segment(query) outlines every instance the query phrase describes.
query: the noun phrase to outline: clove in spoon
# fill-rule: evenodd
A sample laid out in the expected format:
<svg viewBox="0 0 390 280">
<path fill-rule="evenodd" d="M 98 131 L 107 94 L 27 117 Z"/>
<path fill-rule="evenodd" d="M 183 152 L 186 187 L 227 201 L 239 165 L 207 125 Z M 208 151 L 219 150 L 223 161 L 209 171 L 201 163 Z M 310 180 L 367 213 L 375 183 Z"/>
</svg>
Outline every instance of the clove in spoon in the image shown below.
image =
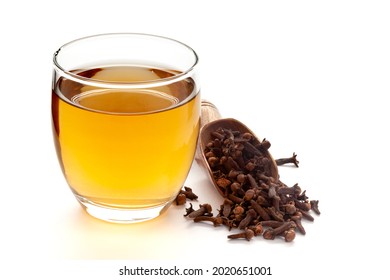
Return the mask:
<svg viewBox="0 0 390 280">
<path fill-rule="evenodd" d="M 208 162 L 205 154 L 205 150 L 208 143 L 214 140 L 214 138 L 210 132 L 215 132 L 218 128 L 229 129 L 232 131 L 238 131 L 241 133 L 248 133 L 252 134 L 256 141 L 261 142 L 257 136 L 245 125 L 239 121 L 233 118 L 221 118 L 221 115 L 216 106 L 212 103 L 206 100 L 202 100 L 201 107 L 201 127 L 199 136 L 198 151 L 197 149 L 196 159 L 201 162 L 208 172 L 210 178 L 214 186 L 223 197 L 224 195 L 223 190 L 218 186 L 216 181 L 213 175 L 213 172 Z M 276 180 L 278 180 L 278 168 L 276 163 L 274 159 L 268 150 L 266 151 L 262 151 L 262 154 L 270 160 L 270 175 Z"/>
</svg>

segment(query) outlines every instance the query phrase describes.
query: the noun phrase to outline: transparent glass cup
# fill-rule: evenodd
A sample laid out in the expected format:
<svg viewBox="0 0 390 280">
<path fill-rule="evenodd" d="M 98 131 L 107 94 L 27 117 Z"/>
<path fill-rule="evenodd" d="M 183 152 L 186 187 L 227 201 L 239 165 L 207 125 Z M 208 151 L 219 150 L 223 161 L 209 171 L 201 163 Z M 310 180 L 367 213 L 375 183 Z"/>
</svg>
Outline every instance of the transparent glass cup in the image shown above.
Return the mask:
<svg viewBox="0 0 390 280">
<path fill-rule="evenodd" d="M 185 182 L 193 160 L 199 131 L 200 104 L 199 85 L 196 71 L 198 60 L 197 54 L 188 46 L 175 40 L 163 37 L 145 34 L 121 33 L 96 35 L 79 39 L 64 45 L 54 54 L 52 94 L 52 117 L 54 140 L 60 165 L 70 188 L 79 202 L 90 215 L 102 220 L 121 223 L 129 223 L 147 220 L 158 216 L 170 205 Z"/>
</svg>

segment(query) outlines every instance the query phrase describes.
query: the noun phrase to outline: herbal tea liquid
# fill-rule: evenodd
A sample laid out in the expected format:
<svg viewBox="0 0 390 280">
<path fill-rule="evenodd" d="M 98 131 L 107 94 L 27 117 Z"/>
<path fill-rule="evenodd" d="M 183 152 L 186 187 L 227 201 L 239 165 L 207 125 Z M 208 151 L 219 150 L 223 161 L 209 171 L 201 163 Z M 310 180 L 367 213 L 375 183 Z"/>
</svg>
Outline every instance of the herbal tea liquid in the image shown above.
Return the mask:
<svg viewBox="0 0 390 280">
<path fill-rule="evenodd" d="M 170 85 L 146 90 L 112 89 L 105 89 L 82 85 L 62 77 L 57 82 L 52 97 L 54 133 L 57 151 L 66 179 L 75 195 L 104 206 L 137 209 L 157 206 L 174 199 L 185 180 L 192 161 L 198 136 L 200 104 L 197 89 L 192 79 L 186 79 Z M 78 75 L 93 79 L 117 82 L 132 82 L 168 78 L 178 73 L 174 71 L 141 67 L 123 66 L 114 66 L 76 71 Z"/>
</svg>

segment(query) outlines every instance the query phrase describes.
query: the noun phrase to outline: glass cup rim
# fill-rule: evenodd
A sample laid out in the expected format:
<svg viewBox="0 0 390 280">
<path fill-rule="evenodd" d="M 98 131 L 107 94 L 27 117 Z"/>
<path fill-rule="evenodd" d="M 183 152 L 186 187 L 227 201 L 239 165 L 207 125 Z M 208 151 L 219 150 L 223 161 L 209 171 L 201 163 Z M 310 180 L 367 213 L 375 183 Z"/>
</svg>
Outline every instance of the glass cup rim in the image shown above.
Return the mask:
<svg viewBox="0 0 390 280">
<path fill-rule="evenodd" d="M 191 47 L 184 43 L 175 39 L 159 35 L 144 33 L 139 33 L 124 32 L 120 33 L 104 33 L 81 37 L 64 44 L 53 54 L 53 63 L 54 69 L 66 78 L 89 86 L 119 89 L 146 88 L 162 86 L 174 83 L 185 79 L 192 76 L 199 62 L 199 58 L 196 52 Z M 78 74 L 67 70 L 62 67 L 58 61 L 57 58 L 61 51 L 69 46 L 83 41 L 101 37 L 125 37 L 128 36 L 132 36 L 147 37 L 169 41 L 180 45 L 189 50 L 189 52 L 193 54 L 194 58 L 194 63 L 185 70 L 170 77 L 147 81 L 123 82 L 107 81 L 89 78 L 79 75 Z"/>
</svg>

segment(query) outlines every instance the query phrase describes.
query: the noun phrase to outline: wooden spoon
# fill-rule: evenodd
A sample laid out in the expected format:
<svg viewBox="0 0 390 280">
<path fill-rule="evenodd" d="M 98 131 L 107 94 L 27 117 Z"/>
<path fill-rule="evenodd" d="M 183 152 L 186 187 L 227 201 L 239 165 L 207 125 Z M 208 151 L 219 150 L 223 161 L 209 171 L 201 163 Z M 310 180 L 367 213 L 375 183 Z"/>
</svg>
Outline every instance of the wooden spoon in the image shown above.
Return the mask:
<svg viewBox="0 0 390 280">
<path fill-rule="evenodd" d="M 219 128 L 231 129 L 233 131 L 239 131 L 242 133 L 248 132 L 252 134 L 255 138 L 259 139 L 249 128 L 242 123 L 235 119 L 231 118 L 222 118 L 218 110 L 215 105 L 208 101 L 202 99 L 201 110 L 201 128 L 199 138 L 198 150 L 197 151 L 196 158 L 199 162 L 200 160 L 207 170 L 211 180 L 213 184 L 220 194 L 224 197 L 224 194 L 220 187 L 219 188 L 213 176 L 212 170 L 209 165 L 204 152 L 207 144 L 211 141 L 214 140 L 210 132 L 215 131 Z M 276 163 L 269 151 L 265 151 L 265 155 L 271 162 L 270 174 L 276 181 L 278 178 L 278 168 Z"/>
</svg>

